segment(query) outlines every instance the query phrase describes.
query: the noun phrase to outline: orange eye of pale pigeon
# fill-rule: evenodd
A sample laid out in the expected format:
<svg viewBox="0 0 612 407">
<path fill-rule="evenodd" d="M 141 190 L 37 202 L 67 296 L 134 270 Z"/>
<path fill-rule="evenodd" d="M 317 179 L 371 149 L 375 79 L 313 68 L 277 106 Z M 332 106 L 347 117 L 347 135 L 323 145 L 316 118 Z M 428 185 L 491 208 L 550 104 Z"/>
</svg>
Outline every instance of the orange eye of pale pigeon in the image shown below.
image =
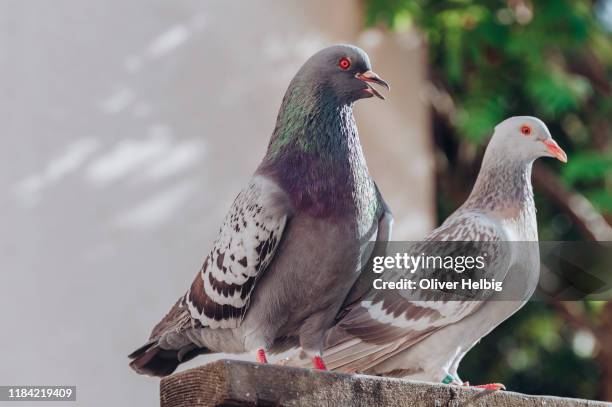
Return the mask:
<svg viewBox="0 0 612 407">
<path fill-rule="evenodd" d="M 340 59 L 338 64 L 341 69 L 345 70 L 349 68 L 351 64 L 350 60 L 346 57 L 344 57 Z"/>
<path fill-rule="evenodd" d="M 528 136 L 531 134 L 531 127 L 527 125 L 523 125 L 520 130 L 523 135 Z"/>
</svg>

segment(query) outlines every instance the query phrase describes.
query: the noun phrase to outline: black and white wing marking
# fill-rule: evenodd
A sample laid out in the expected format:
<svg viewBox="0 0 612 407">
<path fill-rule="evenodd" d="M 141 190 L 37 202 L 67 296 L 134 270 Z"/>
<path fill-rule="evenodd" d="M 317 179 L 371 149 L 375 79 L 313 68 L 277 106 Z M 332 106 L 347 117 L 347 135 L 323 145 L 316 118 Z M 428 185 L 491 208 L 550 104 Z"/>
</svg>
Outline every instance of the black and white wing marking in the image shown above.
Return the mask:
<svg viewBox="0 0 612 407">
<path fill-rule="evenodd" d="M 472 314 L 483 305 L 483 301 L 464 300 L 450 301 L 448 293 L 440 291 L 432 290 L 427 293 L 412 293 L 408 296 L 402 291 L 380 291 L 370 290 L 368 294 L 348 305 L 339 313 L 337 323 L 327 335 L 325 355 L 327 367 L 349 371 L 367 371 L 387 359 L 418 342 L 437 330 L 455 323 Z M 414 248 L 415 253 L 434 253 L 452 246 L 440 245 L 440 241 L 466 241 L 501 242 L 508 240 L 500 226 L 487 217 L 477 214 L 465 213 L 449 219 Z M 508 247 L 502 243 L 492 246 L 502 250 L 495 254 L 498 263 L 494 266 L 495 279 L 503 280 L 508 269 L 509 260 Z M 392 270 L 395 276 L 382 277 L 387 281 L 393 281 L 397 276 L 397 272 Z"/>
<path fill-rule="evenodd" d="M 268 178 L 258 175 L 253 178 L 248 186 L 238 195 L 226 217 L 211 251 L 183 300 L 192 318 L 204 326 L 212 328 L 235 328 L 240 324 L 248 308 L 250 296 L 258 279 L 269 265 L 275 254 L 290 212 L 289 200 L 284 191 L 274 182 Z"/>
</svg>

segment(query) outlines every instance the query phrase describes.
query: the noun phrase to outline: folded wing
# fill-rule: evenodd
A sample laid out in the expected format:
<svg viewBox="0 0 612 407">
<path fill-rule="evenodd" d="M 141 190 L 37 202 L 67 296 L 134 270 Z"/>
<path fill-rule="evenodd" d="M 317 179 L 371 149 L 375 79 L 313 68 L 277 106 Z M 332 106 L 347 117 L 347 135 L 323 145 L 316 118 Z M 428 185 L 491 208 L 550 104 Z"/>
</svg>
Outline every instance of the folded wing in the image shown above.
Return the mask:
<svg viewBox="0 0 612 407">
<path fill-rule="evenodd" d="M 361 278 L 370 280 L 366 285 L 361 282 L 361 287 L 369 286 L 368 291 L 351 295 L 337 318 L 337 323 L 327 336 L 325 356 L 329 368 L 347 371 L 376 371 L 375 367 L 389 358 L 422 340 L 437 330 L 466 318 L 482 306 L 484 298 L 471 292 L 462 292 L 463 296 L 456 296 L 455 292 L 440 290 L 372 290 L 371 280 L 380 276 L 366 271 Z M 409 254 L 417 255 L 421 253 L 440 256 L 477 256 L 485 249 L 489 258 L 495 260 L 488 264 L 480 277 L 493 278 L 499 281 L 504 279 L 510 263 L 510 251 L 502 228 L 488 217 L 475 213 L 464 212 L 448 219 L 442 226 L 435 230 L 423 242 L 415 242 L 409 249 Z M 445 270 L 420 268 L 412 275 L 420 278 L 435 278 L 441 281 L 451 278 Z M 381 275 L 384 281 L 399 280 L 404 275 L 396 270 L 388 270 Z M 483 244 L 469 244 L 473 241 L 483 242 Z"/>
</svg>

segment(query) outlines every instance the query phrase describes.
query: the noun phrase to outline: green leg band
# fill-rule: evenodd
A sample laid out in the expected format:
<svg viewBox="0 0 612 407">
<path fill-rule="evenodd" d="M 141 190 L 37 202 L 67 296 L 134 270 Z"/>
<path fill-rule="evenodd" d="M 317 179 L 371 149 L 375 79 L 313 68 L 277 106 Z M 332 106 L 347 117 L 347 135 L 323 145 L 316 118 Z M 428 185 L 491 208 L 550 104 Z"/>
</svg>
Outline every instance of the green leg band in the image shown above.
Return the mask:
<svg viewBox="0 0 612 407">
<path fill-rule="evenodd" d="M 453 382 L 454 379 L 452 375 L 448 374 L 447 375 L 444 379 L 443 379 L 441 383 L 445 384 L 449 384 Z"/>
</svg>

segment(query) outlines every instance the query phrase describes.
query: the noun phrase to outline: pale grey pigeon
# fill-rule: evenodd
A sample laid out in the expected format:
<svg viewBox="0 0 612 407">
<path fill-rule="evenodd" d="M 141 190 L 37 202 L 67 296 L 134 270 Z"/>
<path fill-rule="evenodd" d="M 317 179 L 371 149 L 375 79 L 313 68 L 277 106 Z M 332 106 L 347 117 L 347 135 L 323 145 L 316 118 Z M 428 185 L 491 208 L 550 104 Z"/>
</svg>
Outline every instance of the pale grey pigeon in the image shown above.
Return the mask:
<svg viewBox="0 0 612 407">
<path fill-rule="evenodd" d="M 457 373 L 458 366 L 465 354 L 484 336 L 524 305 L 535 289 L 539 275 L 539 260 L 538 241 L 536 214 L 530 177 L 533 160 L 543 156 L 555 157 L 563 162 L 567 160 L 566 154 L 552 138 L 545 124 L 535 117 L 521 116 L 510 118 L 497 125 L 485 153 L 481 169 L 471 194 L 465 203 L 443 223 L 414 248 L 415 253 L 434 253 L 440 250 L 448 250 L 449 245 L 439 241 L 470 241 L 491 242 L 497 252 L 491 270 L 495 278 L 503 282 L 503 291 L 483 300 L 473 301 L 448 301 L 448 293 L 433 291 L 418 297 L 408 291 L 394 290 L 373 290 L 372 285 L 372 271 L 364 272 L 356 284 L 326 338 L 326 361 L 329 369 L 350 372 L 360 372 L 444 383 L 463 384 Z M 391 281 L 397 278 L 393 270 L 383 272 L 383 279 Z M 478 386 L 490 389 L 500 389 L 502 385 L 494 384 Z"/>
<path fill-rule="evenodd" d="M 265 157 L 248 184 L 236 198 L 202 267 L 189 289 L 152 331 L 149 341 L 130 355 L 130 366 L 139 373 L 160 376 L 169 375 L 181 363 L 203 353 L 227 352 L 232 353 L 253 352 L 259 361 L 266 362 L 266 353 L 299 346 L 309 354 L 315 367 L 326 368 L 321 356 L 325 334 L 368 258 L 374 240 L 387 241 L 390 229 L 391 215 L 368 171 L 353 116 L 353 104 L 357 100 L 374 96 L 385 99 L 371 84 L 377 84 L 389 88 L 388 84 L 372 71 L 368 56 L 362 49 L 348 45 L 337 45 L 319 51 L 305 63 L 291 82 L 285 94 Z"/>
</svg>

